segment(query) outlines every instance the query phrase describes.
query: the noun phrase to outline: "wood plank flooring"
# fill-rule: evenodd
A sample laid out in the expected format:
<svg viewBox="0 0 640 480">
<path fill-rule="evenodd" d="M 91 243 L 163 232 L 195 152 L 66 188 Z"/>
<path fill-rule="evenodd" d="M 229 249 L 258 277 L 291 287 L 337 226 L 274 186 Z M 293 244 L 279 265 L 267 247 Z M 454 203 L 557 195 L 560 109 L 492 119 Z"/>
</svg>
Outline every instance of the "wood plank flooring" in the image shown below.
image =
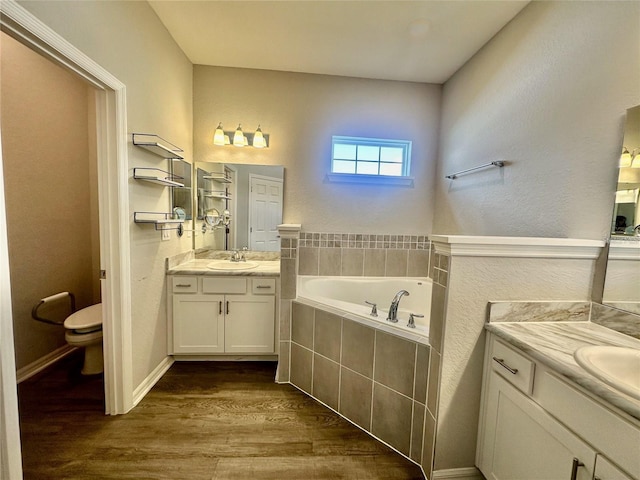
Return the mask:
<svg viewBox="0 0 640 480">
<path fill-rule="evenodd" d="M 177 362 L 136 408 L 127 415 L 111 417 L 103 415 L 102 379 L 86 379 L 67 373 L 77 367 L 68 360 L 44 375 L 23 382 L 19 387 L 24 473 L 24 479 L 185 479 L 242 480 L 331 479 L 369 480 L 424 479 L 418 467 L 291 386 L 274 384 L 275 364 L 268 362 Z"/>
</svg>

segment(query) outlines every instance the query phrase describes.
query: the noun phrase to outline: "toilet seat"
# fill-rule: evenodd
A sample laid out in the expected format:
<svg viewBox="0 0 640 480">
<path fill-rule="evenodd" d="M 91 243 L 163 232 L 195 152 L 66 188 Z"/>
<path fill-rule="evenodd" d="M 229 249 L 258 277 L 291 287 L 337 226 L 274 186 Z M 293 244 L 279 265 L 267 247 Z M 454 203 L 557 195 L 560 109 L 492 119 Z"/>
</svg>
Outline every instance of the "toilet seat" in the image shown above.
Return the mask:
<svg viewBox="0 0 640 480">
<path fill-rule="evenodd" d="M 63 324 L 65 328 L 79 334 L 85 334 L 98 331 L 102 329 L 102 304 L 99 303 L 80 310 L 67 317 Z"/>
</svg>

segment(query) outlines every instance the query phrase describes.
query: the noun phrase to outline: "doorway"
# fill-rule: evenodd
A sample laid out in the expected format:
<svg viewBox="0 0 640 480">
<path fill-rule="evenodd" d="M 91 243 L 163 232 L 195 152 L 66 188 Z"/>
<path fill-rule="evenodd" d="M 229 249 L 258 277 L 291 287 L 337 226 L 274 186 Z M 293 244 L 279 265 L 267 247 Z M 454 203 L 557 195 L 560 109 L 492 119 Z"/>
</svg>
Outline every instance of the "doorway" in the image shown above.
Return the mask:
<svg viewBox="0 0 640 480">
<path fill-rule="evenodd" d="M 133 406 L 131 331 L 130 332 L 131 306 L 128 200 L 128 176 L 126 133 L 126 102 L 125 85 L 15 2 L 0 2 L 0 29 L 14 39 L 74 74 L 93 89 L 91 102 L 95 109 L 96 128 L 95 139 L 97 166 L 100 259 L 99 263 L 101 272 L 100 287 L 103 309 L 103 325 L 105 401 L 105 413 L 110 414 L 127 413 Z M 3 174 L 0 178 L 0 312 L 0 477 L 8 479 L 22 479 L 13 330 L 13 314 L 11 306 L 11 285 L 9 277 L 9 248 L 6 233 L 5 185 Z M 0 176 L 4 170 L 2 154 L 0 149 Z"/>
</svg>

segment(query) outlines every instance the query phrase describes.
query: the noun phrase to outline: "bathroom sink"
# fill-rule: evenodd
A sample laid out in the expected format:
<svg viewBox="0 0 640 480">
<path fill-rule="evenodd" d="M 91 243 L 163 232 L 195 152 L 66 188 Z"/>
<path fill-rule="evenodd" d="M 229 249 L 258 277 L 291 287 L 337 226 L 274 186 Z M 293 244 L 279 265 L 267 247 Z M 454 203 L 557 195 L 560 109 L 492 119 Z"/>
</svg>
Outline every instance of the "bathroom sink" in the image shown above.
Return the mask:
<svg viewBox="0 0 640 480">
<path fill-rule="evenodd" d="M 640 400 L 640 349 L 612 346 L 587 346 L 579 349 L 573 354 L 577 363 L 587 371 L 607 384 L 624 393 Z"/>
<path fill-rule="evenodd" d="M 254 268 L 258 266 L 258 263 L 252 262 L 232 262 L 228 260 L 222 260 L 218 261 L 214 261 L 206 265 L 209 269 L 218 270 L 231 270 L 235 271 L 240 270 L 245 270 Z"/>
</svg>

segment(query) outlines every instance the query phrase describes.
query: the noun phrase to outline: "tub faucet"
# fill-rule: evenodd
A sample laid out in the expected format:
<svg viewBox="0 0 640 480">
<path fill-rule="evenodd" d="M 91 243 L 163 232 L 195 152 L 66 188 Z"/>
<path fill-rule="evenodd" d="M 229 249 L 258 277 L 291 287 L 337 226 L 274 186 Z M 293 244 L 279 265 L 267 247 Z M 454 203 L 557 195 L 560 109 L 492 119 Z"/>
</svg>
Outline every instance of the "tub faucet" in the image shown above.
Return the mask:
<svg viewBox="0 0 640 480">
<path fill-rule="evenodd" d="M 410 296 L 409 292 L 405 290 L 400 290 L 394 297 L 389 308 L 388 316 L 386 320 L 393 323 L 398 323 L 397 312 L 398 308 L 401 298 L 405 295 Z"/>
</svg>

